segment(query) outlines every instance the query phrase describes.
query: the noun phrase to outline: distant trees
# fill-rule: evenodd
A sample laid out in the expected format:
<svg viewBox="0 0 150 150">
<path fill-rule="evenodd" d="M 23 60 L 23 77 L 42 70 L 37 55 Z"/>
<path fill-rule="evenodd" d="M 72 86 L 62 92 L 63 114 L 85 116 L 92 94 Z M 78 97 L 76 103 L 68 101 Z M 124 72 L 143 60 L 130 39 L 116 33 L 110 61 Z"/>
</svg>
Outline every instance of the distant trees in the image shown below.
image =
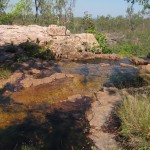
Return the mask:
<svg viewBox="0 0 150 150">
<path fill-rule="evenodd" d="M 11 12 L 10 12 L 14 17 L 19 18 L 22 20 L 22 24 L 25 24 L 33 13 L 32 8 L 33 5 L 32 0 L 19 0 L 13 7 Z"/>
<path fill-rule="evenodd" d="M 82 20 L 82 27 L 85 32 L 89 32 L 92 33 L 96 32 L 95 29 L 95 24 L 93 18 L 92 20 L 92 15 L 90 14 L 86 11 L 85 13 L 84 11 L 84 16 Z"/>
</svg>

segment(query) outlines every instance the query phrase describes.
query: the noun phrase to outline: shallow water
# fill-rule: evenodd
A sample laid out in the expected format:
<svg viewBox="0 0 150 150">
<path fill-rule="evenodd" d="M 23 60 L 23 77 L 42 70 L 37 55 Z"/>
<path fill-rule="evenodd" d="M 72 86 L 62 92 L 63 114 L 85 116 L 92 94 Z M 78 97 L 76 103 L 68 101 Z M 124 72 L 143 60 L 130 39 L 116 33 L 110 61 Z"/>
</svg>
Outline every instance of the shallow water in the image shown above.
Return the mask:
<svg viewBox="0 0 150 150">
<path fill-rule="evenodd" d="M 97 59 L 95 60 L 90 60 L 74 62 L 68 61 L 55 62 L 51 67 L 50 71 L 45 71 L 43 68 L 42 75 L 38 75 L 41 78 L 52 75 L 57 72 L 60 73 L 66 73 L 73 74 L 75 78 L 66 78 L 55 81 L 49 84 L 45 84 L 34 87 L 26 88 L 14 93 L 9 97 L 6 98 L 9 103 L 1 104 L 0 110 L 1 115 L 4 119 L 0 121 L 0 149 L 10 150 L 12 149 L 19 150 L 29 146 L 36 149 L 51 150 L 77 150 L 81 149 L 90 150 L 92 145 L 92 143 L 87 137 L 89 129 L 89 124 L 85 117 L 85 112 L 90 108 L 91 98 L 94 92 L 101 90 L 103 86 L 114 86 L 118 88 L 133 87 L 137 87 L 141 86 L 145 84 L 143 80 L 138 76 L 138 68 L 134 67 L 121 67 L 119 63 L 125 63 L 132 64 L 128 59 L 117 61 L 110 61 Z M 66 101 L 69 97 L 74 95 L 79 95 L 82 97 L 75 101 Z M 110 64 L 107 66 L 102 66 L 103 62 L 105 64 Z"/>
</svg>

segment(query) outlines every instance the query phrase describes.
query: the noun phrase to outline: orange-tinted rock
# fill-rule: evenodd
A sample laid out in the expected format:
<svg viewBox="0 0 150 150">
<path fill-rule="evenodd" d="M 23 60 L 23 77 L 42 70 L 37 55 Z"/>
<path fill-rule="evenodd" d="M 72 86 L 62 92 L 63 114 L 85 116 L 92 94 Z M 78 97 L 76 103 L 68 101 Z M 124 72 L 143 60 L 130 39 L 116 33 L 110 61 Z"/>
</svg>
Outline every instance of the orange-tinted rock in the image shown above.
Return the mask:
<svg viewBox="0 0 150 150">
<path fill-rule="evenodd" d="M 148 61 L 144 60 L 144 59 L 133 56 L 129 59 L 136 65 L 147 65 L 148 63 Z"/>
</svg>

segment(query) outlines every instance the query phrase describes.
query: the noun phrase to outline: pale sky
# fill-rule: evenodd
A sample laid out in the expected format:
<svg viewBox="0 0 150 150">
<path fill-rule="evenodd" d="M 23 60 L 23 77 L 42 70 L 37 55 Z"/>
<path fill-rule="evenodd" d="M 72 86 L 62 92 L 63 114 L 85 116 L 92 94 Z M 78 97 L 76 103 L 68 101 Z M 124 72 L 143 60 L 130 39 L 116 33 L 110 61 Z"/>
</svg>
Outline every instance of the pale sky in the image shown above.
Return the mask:
<svg viewBox="0 0 150 150">
<path fill-rule="evenodd" d="M 77 16 L 83 16 L 85 11 L 87 11 L 91 14 L 92 14 L 93 17 L 97 17 L 97 15 L 101 16 L 102 15 L 106 16 L 107 15 L 116 16 L 121 15 L 125 16 L 126 14 L 126 10 L 129 5 L 130 7 L 130 4 L 123 0 L 111 0 L 113 1 L 109 0 L 76 0 L 76 6 L 74 10 L 74 15 Z M 143 8 L 137 4 L 137 5 L 134 6 L 135 13 L 136 12 L 137 12 Z M 19 0 L 10 0 L 10 2 L 14 3 L 18 1 Z"/>
</svg>

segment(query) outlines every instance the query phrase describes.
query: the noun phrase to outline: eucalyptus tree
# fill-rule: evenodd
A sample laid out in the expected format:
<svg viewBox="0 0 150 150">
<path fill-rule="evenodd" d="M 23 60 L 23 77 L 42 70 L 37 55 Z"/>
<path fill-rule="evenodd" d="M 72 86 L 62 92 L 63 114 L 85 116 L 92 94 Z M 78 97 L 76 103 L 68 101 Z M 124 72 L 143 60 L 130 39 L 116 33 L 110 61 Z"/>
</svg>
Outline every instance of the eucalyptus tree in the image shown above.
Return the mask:
<svg viewBox="0 0 150 150">
<path fill-rule="evenodd" d="M 88 13 L 88 11 L 86 11 L 85 13 L 84 11 L 84 16 L 82 22 L 82 29 L 87 32 L 94 33 L 95 31 L 95 24 L 93 18 L 92 20 L 92 15 Z"/>
<path fill-rule="evenodd" d="M 7 7 L 7 5 L 9 1 L 10 0 L 0 0 L 0 14 L 4 12 Z"/>
<path fill-rule="evenodd" d="M 32 8 L 33 5 L 32 0 L 19 0 L 14 6 L 13 4 L 12 11 L 10 13 L 15 17 L 21 19 L 23 24 L 25 24 L 29 18 L 30 18 L 33 13 Z"/>
</svg>

